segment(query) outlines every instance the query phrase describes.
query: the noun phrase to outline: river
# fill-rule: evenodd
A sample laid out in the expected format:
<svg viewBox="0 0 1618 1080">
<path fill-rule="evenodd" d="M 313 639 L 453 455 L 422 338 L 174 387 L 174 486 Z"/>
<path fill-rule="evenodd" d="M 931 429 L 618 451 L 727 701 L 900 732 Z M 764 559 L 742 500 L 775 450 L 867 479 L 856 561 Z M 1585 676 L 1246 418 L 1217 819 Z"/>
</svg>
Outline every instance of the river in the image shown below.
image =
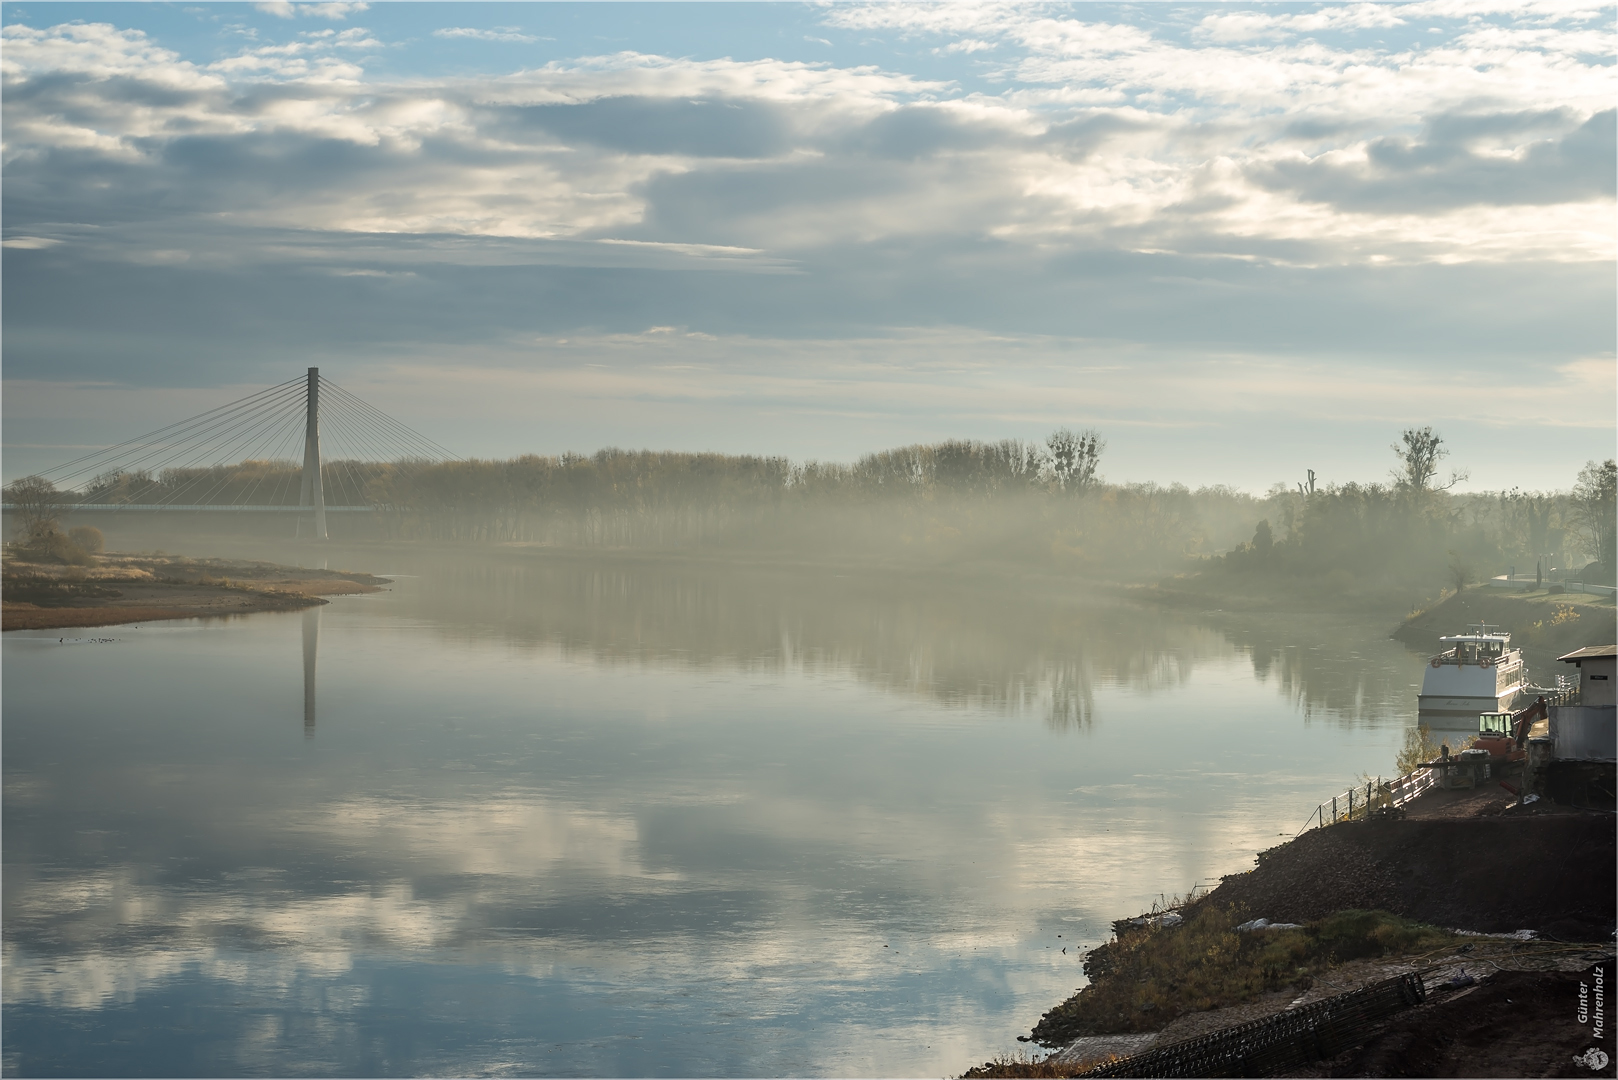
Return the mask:
<svg viewBox="0 0 1618 1080">
<path fill-rule="evenodd" d="M 393 588 L 303 613 L 4 635 L 4 1075 L 950 1075 L 1017 1044 L 1041 1013 L 1082 985 L 1081 951 L 1106 939 L 1110 921 L 1252 865 L 1253 853 L 1294 834 L 1317 803 L 1365 773 L 1386 775 L 1413 715 L 1423 659 L 1387 638 L 1389 626 L 1333 617 L 1174 614 L 1045 584 L 617 560 L 612 563 L 382 549 L 332 552 L 329 565 L 395 576 Z"/>
</svg>

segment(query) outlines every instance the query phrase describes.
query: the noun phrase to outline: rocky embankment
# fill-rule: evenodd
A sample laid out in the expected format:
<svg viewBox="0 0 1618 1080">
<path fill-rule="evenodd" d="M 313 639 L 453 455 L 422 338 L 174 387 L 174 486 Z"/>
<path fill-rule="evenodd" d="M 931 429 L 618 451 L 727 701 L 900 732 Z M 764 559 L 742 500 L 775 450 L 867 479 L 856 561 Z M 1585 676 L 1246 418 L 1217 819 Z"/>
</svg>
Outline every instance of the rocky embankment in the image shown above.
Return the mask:
<svg viewBox="0 0 1618 1080">
<path fill-rule="evenodd" d="M 1098 1062 L 1257 1019 L 1406 971 L 1419 971 L 1435 990 L 1429 1001 L 1392 1023 L 1366 1031 L 1366 1042 L 1335 1060 L 1323 1062 L 1310 1075 L 1591 1075 L 1563 1068 L 1589 1035 L 1576 1021 L 1578 981 L 1611 954 L 1618 899 L 1618 854 L 1612 814 L 1540 804 L 1521 807 L 1499 793 L 1482 791 L 1456 802 L 1439 799 L 1428 815 L 1346 823 L 1312 831 L 1259 855 L 1254 870 L 1224 878 L 1218 888 L 1164 918 L 1119 920 L 1115 938 L 1086 956 L 1088 985 L 1042 1017 L 1031 1040 L 1056 1052 L 1046 1057 L 990 1062 L 968 1076 L 1073 1076 Z M 1464 990 L 1475 1007 L 1498 1012 L 1509 998 L 1524 1017 L 1544 1015 L 1546 1022 L 1527 1035 L 1521 1027 L 1453 1023 L 1468 1012 L 1445 1005 Z M 1399 1072 L 1401 1060 L 1457 1070 Z M 1256 918 L 1291 926 L 1252 929 Z"/>
<path fill-rule="evenodd" d="M 283 566 L 267 562 L 187 558 L 182 556 L 109 554 L 94 556 L 88 565 L 66 565 L 7 558 L 0 580 L 0 616 L 4 629 L 51 629 L 292 610 L 327 603 L 322 597 L 376 591 L 390 582 L 368 574 Z"/>
<path fill-rule="evenodd" d="M 1435 926 L 1493 933 L 1532 929 L 1544 937 L 1589 942 L 1611 939 L 1618 893 L 1615 887 L 1615 837 L 1611 815 L 1589 813 L 1535 813 L 1527 812 L 1453 820 L 1399 820 L 1353 824 L 1309 831 L 1294 841 L 1260 854 L 1254 871 L 1225 879 L 1204 902 L 1237 907 L 1275 921 L 1308 923 L 1344 909 L 1382 910 Z"/>
</svg>

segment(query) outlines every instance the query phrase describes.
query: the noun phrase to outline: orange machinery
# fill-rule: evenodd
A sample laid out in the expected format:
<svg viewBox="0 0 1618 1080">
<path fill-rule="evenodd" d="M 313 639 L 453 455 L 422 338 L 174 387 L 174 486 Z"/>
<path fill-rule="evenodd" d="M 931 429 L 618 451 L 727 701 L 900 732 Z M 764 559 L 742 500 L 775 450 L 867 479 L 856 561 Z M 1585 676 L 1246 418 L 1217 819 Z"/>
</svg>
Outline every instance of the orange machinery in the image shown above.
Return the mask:
<svg viewBox="0 0 1618 1080">
<path fill-rule="evenodd" d="M 1526 708 L 1514 714 L 1503 712 L 1481 714 L 1479 718 L 1479 734 L 1471 748 L 1488 750 L 1491 762 L 1520 761 L 1526 759 L 1526 744 L 1531 728 L 1537 720 L 1548 719 L 1548 706 L 1542 695 Z"/>
</svg>

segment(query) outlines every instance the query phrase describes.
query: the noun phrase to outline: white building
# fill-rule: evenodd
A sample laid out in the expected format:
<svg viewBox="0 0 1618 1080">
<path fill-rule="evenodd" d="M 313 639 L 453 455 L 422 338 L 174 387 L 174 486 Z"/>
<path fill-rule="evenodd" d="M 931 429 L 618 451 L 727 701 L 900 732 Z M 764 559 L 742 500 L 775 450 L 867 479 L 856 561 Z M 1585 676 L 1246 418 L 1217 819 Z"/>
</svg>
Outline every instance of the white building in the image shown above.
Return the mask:
<svg viewBox="0 0 1618 1080">
<path fill-rule="evenodd" d="M 1549 733 L 1555 740 L 1554 756 L 1559 759 L 1618 760 L 1618 707 L 1615 703 L 1614 683 L 1615 670 L 1618 666 L 1618 644 L 1583 648 L 1558 658 L 1562 662 L 1575 664 L 1579 671 L 1579 704 L 1554 706 L 1550 709 Z"/>
</svg>

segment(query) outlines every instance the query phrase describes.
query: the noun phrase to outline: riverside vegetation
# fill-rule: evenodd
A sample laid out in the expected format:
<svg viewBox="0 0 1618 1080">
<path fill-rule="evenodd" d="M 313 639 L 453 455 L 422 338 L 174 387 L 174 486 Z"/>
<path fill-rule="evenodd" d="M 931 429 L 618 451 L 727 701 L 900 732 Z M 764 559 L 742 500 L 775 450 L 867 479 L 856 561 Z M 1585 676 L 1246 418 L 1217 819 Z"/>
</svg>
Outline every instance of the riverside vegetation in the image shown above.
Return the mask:
<svg viewBox="0 0 1618 1080">
<path fill-rule="evenodd" d="M 289 611 L 325 603 L 324 596 L 377 591 L 389 580 L 358 573 L 281 566 L 259 561 L 186 558 L 157 552 L 141 555 L 104 553 L 104 538 L 98 529 L 80 526 L 63 533 L 49 522 L 5 548 L 0 577 L 0 627 L 6 630 L 87 627 L 170 619 L 218 617 L 268 611 Z"/>
<path fill-rule="evenodd" d="M 1301 483 L 1256 495 L 1225 487 L 1109 483 L 1099 474 L 1105 443 L 1095 431 L 1057 430 L 1043 443 L 954 440 L 871 453 L 848 465 L 767 457 L 606 449 L 590 456 L 571 454 L 436 463 L 328 461 L 323 469 L 327 491 L 374 505 L 380 534 L 401 541 L 506 543 L 598 551 L 753 553 L 809 561 L 901 562 L 915 566 L 1001 565 L 1116 582 L 1161 581 L 1162 596 L 1246 595 L 1261 603 L 1280 595 L 1411 605 L 1554 551 L 1592 582 L 1613 581 L 1615 463 L 1590 462 L 1568 491 L 1455 493 L 1437 472 L 1447 452 L 1441 437 L 1426 427 L 1403 432 L 1389 482 Z M 295 500 L 297 465 L 290 462 L 243 462 L 235 466 L 101 475 L 74 500 L 150 503 L 205 486 L 220 501 L 245 501 L 271 491 Z M 56 528 L 50 506 L 68 497 L 31 478 L 7 488 L 7 500 L 35 540 Z"/>
<path fill-rule="evenodd" d="M 1061 1051 L 1046 1058 L 1001 1058 L 967 1072 L 971 1076 L 1079 1076 L 1093 1061 L 1117 1054 L 1107 1037 L 1153 1032 L 1165 1044 L 1280 1012 L 1406 971 L 1421 971 L 1428 986 L 1443 991 L 1449 977 L 1471 968 L 1480 979 L 1508 972 L 1563 972 L 1560 981 L 1518 987 L 1521 1011 L 1551 1014 L 1556 1023 L 1524 1028 L 1486 1024 L 1459 1034 L 1442 1021 L 1443 999 L 1411 1014 L 1411 1028 L 1390 1047 L 1399 1054 L 1450 1046 L 1459 1036 L 1477 1061 L 1521 1051 L 1527 1057 L 1486 1075 L 1538 1075 L 1589 1036 L 1565 1011 L 1582 969 L 1610 951 L 1614 905 L 1614 838 L 1608 813 L 1554 805 L 1513 806 L 1506 794 L 1483 791 L 1461 804 L 1452 802 L 1312 830 L 1258 855 L 1253 870 L 1224 877 L 1213 891 L 1113 924 L 1114 937 L 1085 956 L 1087 984 L 1043 1015 L 1028 1041 Z M 1319 1075 L 1406 1075 L 1364 1070 L 1344 1060 Z M 1262 928 L 1248 921 L 1261 911 L 1271 921 Z M 1438 1071 L 1422 1075 L 1480 1075 L 1472 1071 Z"/>
<path fill-rule="evenodd" d="M 1154 1031 L 1168 1018 L 1246 1001 L 1262 993 L 1283 988 L 1309 989 L 1316 975 L 1347 962 L 1370 957 L 1414 954 L 1444 947 L 1454 939 L 1451 933 L 1382 911 L 1344 910 L 1297 928 L 1242 934 L 1236 927 L 1251 917 L 1243 910 L 1214 904 L 1192 904 L 1180 907 L 1185 917 L 1170 933 L 1159 933 L 1148 925 L 1119 924 L 1116 939 L 1089 952 L 1083 967 L 1091 985 L 1045 1015 L 1033 1032 L 1035 1042 L 1056 1047 L 1083 1033 Z"/>
</svg>

